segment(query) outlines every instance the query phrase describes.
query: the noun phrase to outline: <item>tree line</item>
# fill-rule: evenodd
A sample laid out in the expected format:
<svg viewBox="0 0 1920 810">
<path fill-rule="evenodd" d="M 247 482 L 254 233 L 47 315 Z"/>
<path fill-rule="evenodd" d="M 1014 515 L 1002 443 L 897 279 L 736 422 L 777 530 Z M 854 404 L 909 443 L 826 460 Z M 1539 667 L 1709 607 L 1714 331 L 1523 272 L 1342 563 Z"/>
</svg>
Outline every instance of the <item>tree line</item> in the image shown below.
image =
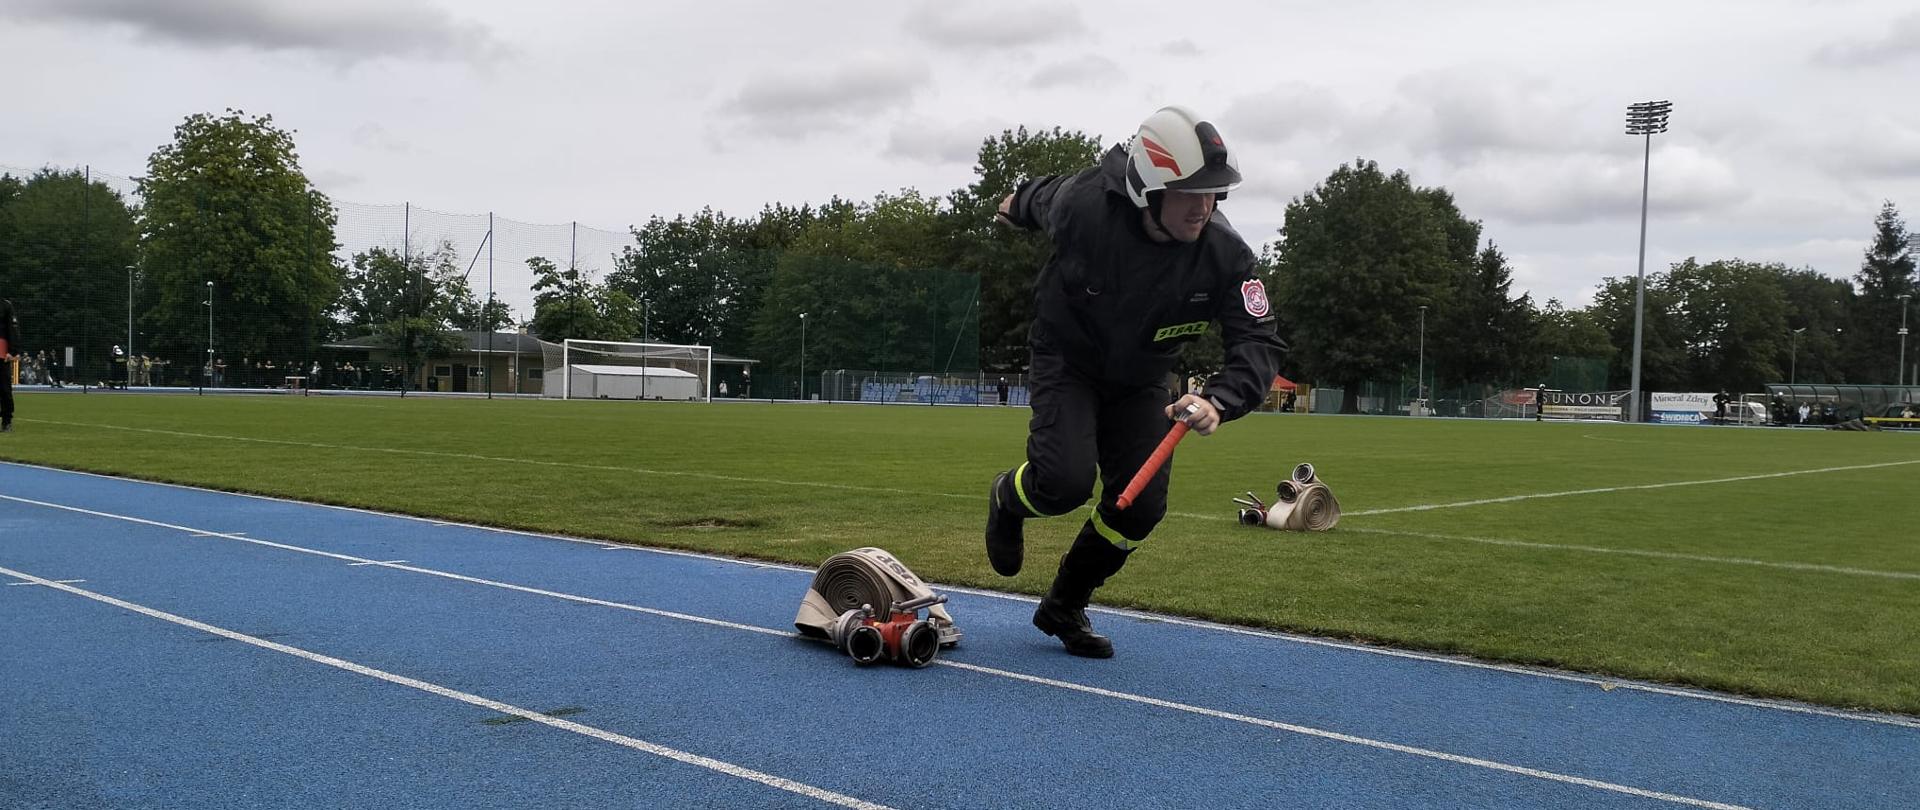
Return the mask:
<svg viewBox="0 0 1920 810">
<path fill-rule="evenodd" d="M 264 115 L 190 115 L 150 157 L 135 202 L 78 172 L 46 169 L 27 177 L 0 176 L 0 288 L 31 322 L 35 346 L 80 346 L 96 357 L 123 332 L 129 303 L 154 355 L 200 358 L 211 316 L 222 355 L 300 361 L 321 356 L 324 343 L 369 334 L 412 367 L 459 345 L 451 332 L 523 326 L 546 341 L 573 338 L 706 344 L 720 353 L 759 359 L 767 371 L 798 372 L 804 342 L 810 368 L 1023 372 L 1033 279 L 1049 251 L 1044 238 L 992 226 L 990 213 L 1023 177 L 1076 171 L 1098 160 L 1100 140 L 1075 131 L 1013 129 L 983 139 L 971 184 L 938 197 L 907 188 L 863 200 L 794 205 L 774 202 L 743 218 L 708 208 L 639 224 L 603 279 L 546 257 L 532 258 L 534 310 L 519 318 L 498 300 L 478 300 L 450 243 L 383 246 L 340 257 L 334 205 L 301 172 L 293 138 Z M 1292 201 L 1271 241 L 1249 236 L 1293 351 L 1282 371 L 1292 378 L 1347 388 L 1410 374 L 1423 355 L 1429 387 L 1534 385 L 1557 358 L 1587 358 L 1606 365 L 1608 387 L 1626 388 L 1632 349 L 1634 278 L 1603 278 L 1590 307 L 1514 294 L 1506 255 L 1444 188 L 1418 186 L 1408 174 L 1356 158 Z M 1754 390 L 1769 382 L 1893 383 L 1902 302 L 1916 284 L 1906 225 L 1890 201 L 1873 221 L 1873 240 L 1851 280 L 1757 259 L 1689 259 L 1647 276 L 1642 385 L 1646 390 Z M 1218 331 L 1188 348 L 1185 372 L 1203 376 L 1218 362 Z"/>
</svg>

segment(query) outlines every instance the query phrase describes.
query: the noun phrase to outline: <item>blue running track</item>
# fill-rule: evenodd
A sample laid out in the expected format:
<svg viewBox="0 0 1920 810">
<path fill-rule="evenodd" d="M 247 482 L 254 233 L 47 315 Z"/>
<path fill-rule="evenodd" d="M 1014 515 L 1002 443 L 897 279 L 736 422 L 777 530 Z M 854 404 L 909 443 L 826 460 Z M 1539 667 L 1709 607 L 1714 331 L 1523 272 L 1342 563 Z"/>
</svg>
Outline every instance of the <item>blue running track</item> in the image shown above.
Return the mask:
<svg viewBox="0 0 1920 810">
<path fill-rule="evenodd" d="M 1115 638 L 1120 657 L 1105 662 L 1072 658 L 1030 626 L 1031 599 L 943 588 L 965 640 L 925 670 L 855 666 L 840 652 L 796 637 L 790 624 L 812 572 L 0 463 L 0 807 L 411 807 L 944 807 L 1065 808 L 1914 807 L 1920 788 L 1920 719 L 1839 711 L 1390 651 L 1134 613 L 1096 611 L 1095 624 Z"/>
</svg>

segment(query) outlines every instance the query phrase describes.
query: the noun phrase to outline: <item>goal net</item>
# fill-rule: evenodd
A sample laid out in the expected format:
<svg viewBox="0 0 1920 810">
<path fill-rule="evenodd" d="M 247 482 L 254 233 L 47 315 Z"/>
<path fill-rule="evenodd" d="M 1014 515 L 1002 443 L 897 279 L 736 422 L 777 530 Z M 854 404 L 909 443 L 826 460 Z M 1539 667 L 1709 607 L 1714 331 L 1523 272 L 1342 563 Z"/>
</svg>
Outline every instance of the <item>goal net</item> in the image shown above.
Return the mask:
<svg viewBox="0 0 1920 810">
<path fill-rule="evenodd" d="M 712 355 L 711 347 L 694 345 L 597 341 L 568 339 L 560 343 L 543 343 L 542 396 L 550 398 L 579 399 L 640 399 L 682 401 L 711 401 Z"/>
</svg>

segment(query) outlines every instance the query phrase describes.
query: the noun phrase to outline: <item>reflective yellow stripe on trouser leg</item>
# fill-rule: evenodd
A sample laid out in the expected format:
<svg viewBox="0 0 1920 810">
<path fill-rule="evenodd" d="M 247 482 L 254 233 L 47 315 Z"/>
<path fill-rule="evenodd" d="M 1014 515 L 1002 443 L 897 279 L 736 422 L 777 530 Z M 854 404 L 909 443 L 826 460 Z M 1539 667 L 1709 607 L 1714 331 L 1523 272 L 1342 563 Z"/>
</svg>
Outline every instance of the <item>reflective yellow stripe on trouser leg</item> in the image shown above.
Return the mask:
<svg viewBox="0 0 1920 810">
<path fill-rule="evenodd" d="M 1030 465 L 1030 462 L 1023 462 L 1015 471 L 1012 482 L 1018 499 L 1031 517 L 1052 517 L 1035 507 L 1029 499 L 1025 491 L 1024 480 L 1027 470 Z"/>
<path fill-rule="evenodd" d="M 1097 503 L 1092 510 L 1089 522 L 1098 534 L 1118 548 L 1129 551 L 1135 548 L 1137 544 L 1106 524 L 1102 520 Z"/>
</svg>

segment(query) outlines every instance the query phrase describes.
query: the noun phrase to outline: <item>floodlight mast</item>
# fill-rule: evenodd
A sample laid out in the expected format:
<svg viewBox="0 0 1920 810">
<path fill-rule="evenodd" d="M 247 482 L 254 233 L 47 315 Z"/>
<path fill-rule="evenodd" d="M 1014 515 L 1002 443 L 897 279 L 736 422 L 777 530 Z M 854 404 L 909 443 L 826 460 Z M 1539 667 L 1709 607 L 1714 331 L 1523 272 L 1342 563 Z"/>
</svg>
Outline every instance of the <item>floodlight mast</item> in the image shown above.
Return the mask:
<svg viewBox="0 0 1920 810">
<path fill-rule="evenodd" d="M 1627 108 L 1626 134 L 1643 136 L 1645 140 L 1643 159 L 1643 189 L 1638 269 L 1636 274 L 1634 324 L 1634 342 L 1632 355 L 1630 393 L 1630 421 L 1637 423 L 1641 420 L 1641 381 L 1644 298 L 1644 275 L 1648 197 L 1650 174 L 1650 147 L 1652 135 L 1666 132 L 1671 101 L 1636 102 Z"/>
</svg>

